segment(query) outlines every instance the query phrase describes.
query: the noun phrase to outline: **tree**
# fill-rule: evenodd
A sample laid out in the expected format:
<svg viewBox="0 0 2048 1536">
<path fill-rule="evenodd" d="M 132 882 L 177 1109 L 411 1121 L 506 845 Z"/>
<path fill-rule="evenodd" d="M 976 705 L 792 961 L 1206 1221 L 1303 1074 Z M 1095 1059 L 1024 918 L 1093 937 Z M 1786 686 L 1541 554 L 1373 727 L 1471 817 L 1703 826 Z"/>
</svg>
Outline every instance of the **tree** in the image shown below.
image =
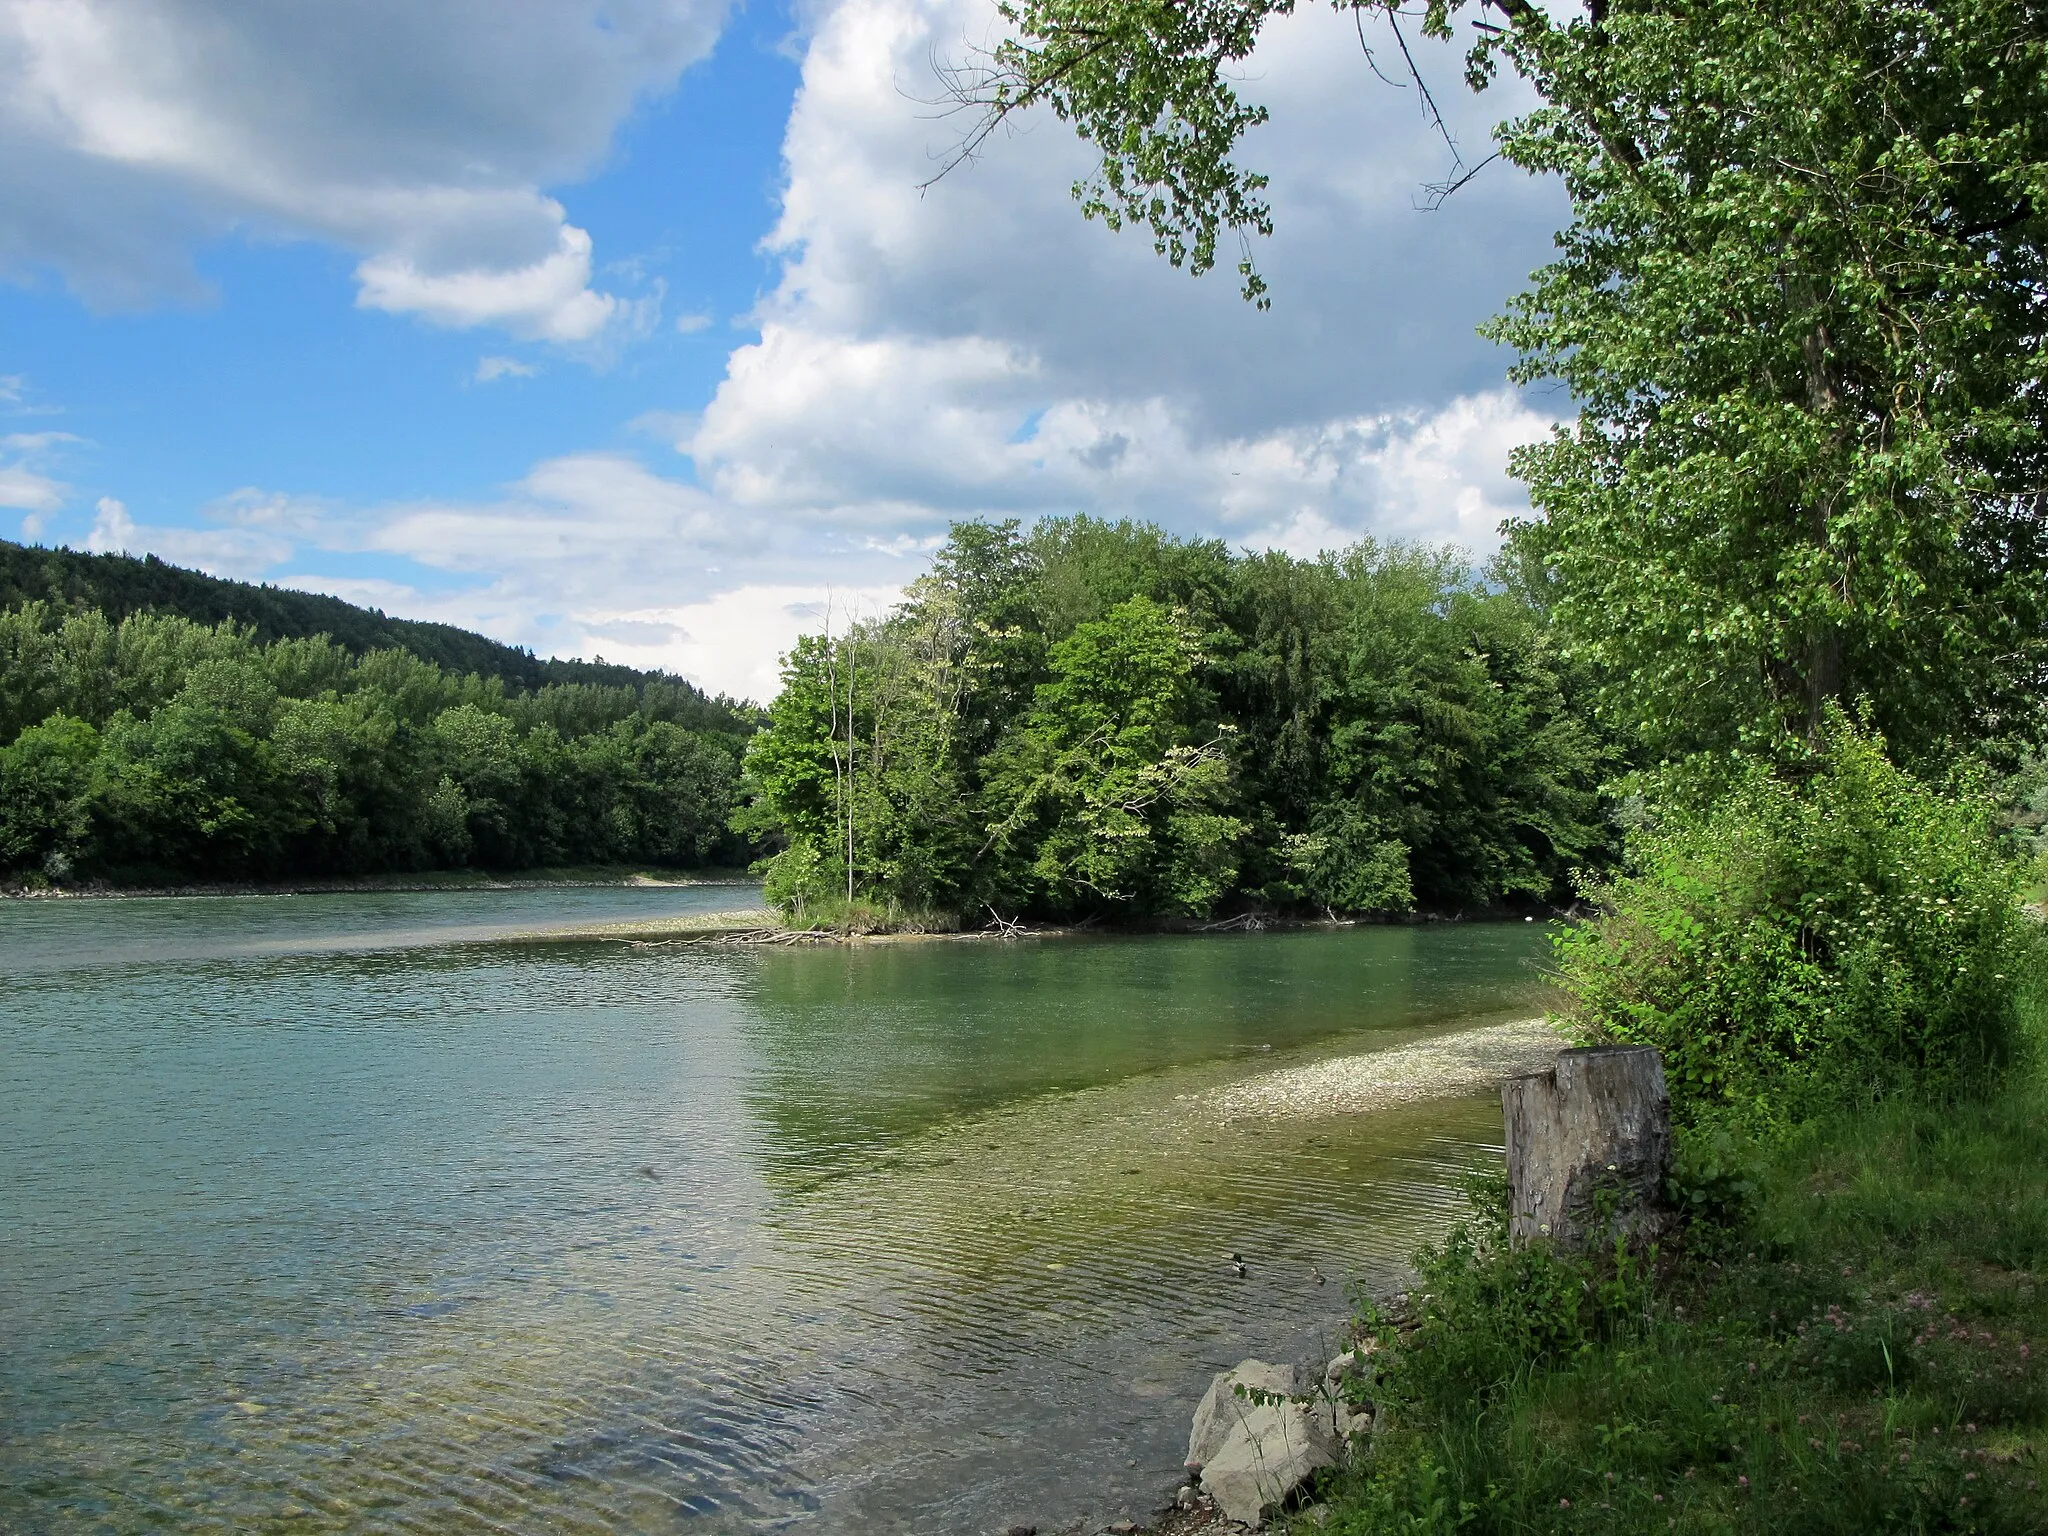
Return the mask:
<svg viewBox="0 0 2048 1536">
<path fill-rule="evenodd" d="M 1002 748 L 989 773 L 989 849 L 1017 871 L 1004 885 L 1056 911 L 1119 908 L 1171 913 L 1205 913 L 1233 885 L 1243 822 L 1228 813 L 1232 774 L 1226 741 L 1233 727 L 1214 721 L 1214 707 L 1199 679 L 1203 658 L 1187 616 L 1135 595 L 1096 620 L 1082 624 L 1051 650 L 1049 680 L 1038 687 L 1032 710 Z"/>
<path fill-rule="evenodd" d="M 1606 701 L 1663 753 L 1813 742 L 1830 706 L 1866 700 L 1872 721 L 1909 760 L 1935 757 L 1951 742 L 2037 735 L 2048 621 L 2048 547 L 2044 547 L 2044 234 L 2048 234 L 2048 41 L 2037 7 L 2010 0 L 1594 0 L 1574 19 L 1555 21 L 1528 0 L 1494 0 L 1506 25 L 1480 19 L 1466 75 L 1479 88 L 1503 60 L 1537 89 L 1543 105 L 1498 133 L 1504 156 L 1531 171 L 1561 175 L 1574 204 L 1559 256 L 1492 328 L 1520 350 L 1517 380 L 1561 379 L 1577 398 L 1579 419 L 1514 460 L 1538 513 L 1512 530 L 1523 555 L 1550 582 L 1557 621 L 1608 679 Z M 1233 161 L 1239 139 L 1267 113 L 1238 99 L 1232 69 L 1291 0 L 1011 0 L 1012 38 L 957 83 L 984 114 L 970 145 L 1014 111 L 1044 102 L 1102 152 L 1098 176 L 1076 190 L 1088 215 L 1148 226 L 1167 259 L 1199 271 L 1213 264 L 1220 235 L 1270 232 L 1263 177 Z M 1428 0 L 1422 30 L 1446 38 L 1467 0 Z M 1399 0 L 1338 0 L 1339 7 L 1401 23 Z M 1266 288 L 1246 256 L 1247 295 L 1264 302 Z"/>
</svg>

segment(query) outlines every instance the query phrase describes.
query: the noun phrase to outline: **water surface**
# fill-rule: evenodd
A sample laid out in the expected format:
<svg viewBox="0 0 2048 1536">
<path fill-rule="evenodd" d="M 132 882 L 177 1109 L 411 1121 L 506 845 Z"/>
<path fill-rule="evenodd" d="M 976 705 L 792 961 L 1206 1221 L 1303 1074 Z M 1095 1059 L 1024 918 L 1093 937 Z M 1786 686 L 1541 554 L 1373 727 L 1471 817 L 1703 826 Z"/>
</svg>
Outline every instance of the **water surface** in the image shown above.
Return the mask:
<svg viewBox="0 0 2048 1536">
<path fill-rule="evenodd" d="M 0 1529 L 32 1531 L 952 1532 L 1143 1514 L 1177 1472 L 1191 1405 L 1211 1372 L 1247 1354 L 1312 1355 L 1342 1326 L 1346 1283 L 1391 1284 L 1416 1239 L 1442 1227 L 1452 1177 L 1498 1142 L 1497 1104 L 1463 1099 L 1344 1119 L 1214 1124 L 1191 1097 L 1256 1070 L 1530 1012 L 1541 931 L 1520 924 L 1286 934 L 751 950 L 498 940 L 503 933 L 748 904 L 753 892 L 686 889 L 482 892 L 22 904 L 0 906 Z"/>
</svg>

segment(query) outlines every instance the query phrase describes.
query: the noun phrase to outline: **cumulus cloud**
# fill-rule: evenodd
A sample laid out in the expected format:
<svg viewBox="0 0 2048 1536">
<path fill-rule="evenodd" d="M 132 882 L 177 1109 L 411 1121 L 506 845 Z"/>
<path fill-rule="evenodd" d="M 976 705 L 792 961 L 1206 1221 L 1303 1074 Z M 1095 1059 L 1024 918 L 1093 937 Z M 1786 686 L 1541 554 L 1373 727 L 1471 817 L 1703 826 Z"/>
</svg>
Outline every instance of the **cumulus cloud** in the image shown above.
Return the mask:
<svg viewBox="0 0 2048 1536">
<path fill-rule="evenodd" d="M 1067 194 L 1088 153 L 1051 120 L 991 142 L 983 158 L 921 191 L 962 127 L 918 107 L 941 92 L 930 65 L 987 33 L 987 0 L 837 0 L 810 14 L 800 91 L 785 134 L 786 190 L 769 246 L 782 268 L 703 409 L 649 410 L 633 423 L 686 455 L 689 469 L 611 450 L 541 461 L 501 490 L 472 497 L 348 509 L 245 490 L 213 506 L 203 530 L 138 527 L 118 503 L 102 503 L 94 547 L 148 547 L 216 569 L 258 570 L 400 612 L 465 624 L 538 650 L 674 667 L 712 687 L 764 699 L 773 691 L 776 656 L 831 603 L 881 609 L 921 570 L 950 519 L 1094 512 L 1306 555 L 1370 534 L 1490 547 L 1498 521 L 1521 507 L 1505 458 L 1551 419 L 1501 383 L 1503 359 L 1471 332 L 1547 253 L 1563 208 L 1556 189 L 1502 169 L 1431 214 L 1415 205 L 1447 160 L 1407 94 L 1374 80 L 1347 20 L 1315 6 L 1276 23 L 1244 79 L 1275 111 L 1245 152 L 1271 175 L 1279 236 L 1256 253 L 1277 295 L 1272 314 L 1251 311 L 1226 274 L 1196 282 L 1163 266 L 1144 237 L 1084 223 Z M 497 39 L 472 81 L 431 47 L 409 62 L 369 117 L 333 104 L 376 83 L 361 69 L 315 65 L 269 40 L 257 52 L 321 79 L 301 124 L 241 75 L 217 109 L 175 59 L 86 128 L 38 128 L 86 170 L 180 188 L 181 206 L 339 241 L 361 251 L 359 302 L 449 325 L 493 324 L 536 340 L 579 345 L 647 317 L 594 285 L 589 241 L 537 187 L 600 154 L 617 113 L 708 45 L 717 10 L 646 0 L 605 12 L 661 32 L 662 46 L 605 52 L 591 5 L 534 6 L 535 26 L 482 27 L 484 0 L 429 10 L 383 1 L 324 29 L 357 38 L 383 28 Z M 1469 158 L 1484 154 L 1490 121 L 1524 104 L 1508 90 L 1474 104 L 1455 85 L 1456 57 L 1428 52 Z M 207 7 L 133 0 L 123 13 L 201 31 Z M 566 54 L 565 87 L 510 88 L 551 49 Z M 313 575 L 324 551 L 388 563 L 376 577 Z M 0 214 L 0 261 L 42 204 Z M 198 143 L 219 143 L 233 174 L 192 169 Z M 0 103 L 0 151 L 34 111 Z M 476 381 L 518 376 L 528 364 L 485 356 Z M 291 178 L 318 189 L 319 211 L 292 201 Z M 281 147 L 248 147 L 252 123 L 282 134 Z M 270 40 L 251 10 L 228 30 Z M 331 146 L 306 125 L 349 121 Z M 0 208 L 17 173 L 0 153 Z M 77 0 L 81 15 L 106 15 L 114 0 Z M 0 16 L 37 10 L 30 0 L 0 0 Z M 0 45 L 0 71 L 27 67 Z"/>
<path fill-rule="evenodd" d="M 35 541 L 68 501 L 71 487 L 51 473 L 56 455 L 64 448 L 82 440 L 66 432 L 47 431 L 31 433 L 13 433 L 0 436 L 0 507 L 25 512 L 18 525 L 22 538 Z M 19 401 L 21 381 L 3 380 L 12 387 L 11 396 L 0 394 L 0 405 Z"/>
<path fill-rule="evenodd" d="M 316 548 L 392 556 L 421 573 L 418 580 L 327 578 L 295 573 L 272 578 L 406 614 L 462 624 L 548 654 L 593 657 L 676 670 L 711 689 L 764 700 L 774 693 L 778 658 L 804 629 L 822 621 L 828 603 L 879 614 L 922 567 L 923 548 L 891 549 L 801 516 L 741 509 L 686 481 L 661 475 L 624 454 L 588 453 L 547 460 L 495 498 L 324 511 L 315 523 L 302 522 L 296 560 L 302 571 Z M 239 506 L 299 506 L 291 500 L 244 492 Z M 259 524 L 265 533 L 284 528 L 283 516 Z M 255 530 L 259 520 L 244 516 L 236 531 Z M 111 520 L 103 539 L 117 537 Z"/>
<path fill-rule="evenodd" d="M 372 0 L 337 6 L 280 6 L 212 0 L 0 0 L 0 269 L 21 276 L 52 269 L 95 304 L 128 305 L 200 289 L 189 257 L 198 243 L 239 227 L 277 237 L 322 239 L 359 253 L 360 302 L 450 325 L 498 325 L 525 337 L 579 343 L 631 311 L 622 299 L 591 287 L 590 239 L 540 187 L 585 173 L 602 157 L 622 116 L 708 53 L 722 23 L 727 0 Z"/>
<path fill-rule="evenodd" d="M 961 54 L 988 19 L 978 0 L 843 0 L 817 22 L 785 141 L 789 183 L 769 246 L 785 257 L 781 282 L 759 307 L 760 338 L 735 350 L 714 401 L 675 436 L 705 485 L 732 505 L 812 518 L 872 541 L 927 537 L 950 517 L 1092 510 L 1250 542 L 1346 542 L 1362 533 L 1463 542 L 1483 552 L 1521 499 L 1504 474 L 1506 452 L 1548 423 L 1501 385 L 1503 359 L 1472 332 L 1544 255 L 1561 206 L 1555 189 L 1507 171 L 1481 179 L 1436 213 L 1417 210 L 1449 152 L 1418 118 L 1414 97 L 1375 81 L 1348 20 L 1315 7 L 1277 22 L 1245 71 L 1247 93 L 1270 102 L 1275 118 L 1245 146 L 1246 159 L 1270 171 L 1279 237 L 1255 253 L 1274 281 L 1274 312 L 1250 310 L 1226 275 L 1196 281 L 1167 269 L 1143 239 L 1081 221 L 1067 189 L 1091 162 L 1063 125 L 1040 122 L 921 190 L 965 126 L 915 109 L 943 92 L 931 59 Z M 1485 151 L 1492 120 L 1527 103 L 1509 90 L 1476 102 L 1452 88 L 1453 129 L 1473 159 Z M 1456 55 L 1437 48 L 1424 65 L 1454 78 Z"/>
<path fill-rule="evenodd" d="M 95 553 L 154 554 L 167 561 L 231 579 L 259 580 L 292 554 L 296 541 L 285 531 L 253 525 L 196 529 L 138 524 L 122 501 L 104 496 L 96 502 L 94 519 L 85 541 L 87 550 Z"/>
</svg>

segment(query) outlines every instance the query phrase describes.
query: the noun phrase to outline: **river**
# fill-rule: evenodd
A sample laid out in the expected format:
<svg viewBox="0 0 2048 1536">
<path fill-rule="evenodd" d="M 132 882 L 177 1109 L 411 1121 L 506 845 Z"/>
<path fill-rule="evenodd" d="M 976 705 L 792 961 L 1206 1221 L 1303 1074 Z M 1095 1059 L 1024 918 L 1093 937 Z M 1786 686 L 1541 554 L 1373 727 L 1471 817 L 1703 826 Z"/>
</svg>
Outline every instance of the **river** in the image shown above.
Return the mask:
<svg viewBox="0 0 2048 1536">
<path fill-rule="evenodd" d="M 12 1532 L 963 1532 L 1142 1515 L 1176 1479 L 1189 1414 L 1210 1373 L 1248 1355 L 1310 1357 L 1338 1336 L 1352 1287 L 1394 1284 L 1412 1247 L 1450 1219 L 1456 1175 L 1499 1150 L 1498 1099 L 1477 1093 L 1346 1116 L 1237 1119 L 1214 1112 L 1217 1092 L 1254 1074 L 1529 1014 L 1538 1003 L 1542 928 L 1524 924 L 757 949 L 508 938 L 531 929 L 636 921 L 744 904 L 753 892 L 706 887 L 0 903 L 0 1528 Z"/>
</svg>

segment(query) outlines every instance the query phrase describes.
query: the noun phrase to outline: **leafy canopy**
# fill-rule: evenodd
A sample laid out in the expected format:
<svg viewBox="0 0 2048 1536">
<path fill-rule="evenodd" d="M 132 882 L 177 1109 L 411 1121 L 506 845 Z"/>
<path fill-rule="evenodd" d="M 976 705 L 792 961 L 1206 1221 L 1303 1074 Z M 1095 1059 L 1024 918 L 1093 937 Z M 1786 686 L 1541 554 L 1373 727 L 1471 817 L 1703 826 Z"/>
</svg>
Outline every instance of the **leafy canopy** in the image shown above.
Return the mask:
<svg viewBox="0 0 2048 1536">
<path fill-rule="evenodd" d="M 1908 761 L 1937 757 L 1949 742 L 2037 736 L 2048 602 L 2043 541 L 2043 193 L 2048 184 L 2048 43 L 2037 7 L 2008 0 L 1603 0 L 1559 21 L 1526 0 L 1430 0 L 1418 15 L 1389 0 L 1337 0 L 1338 8 L 1448 38 L 1465 12 L 1478 28 L 1466 75 L 1481 88 L 1504 62 L 1536 88 L 1542 104 L 1498 133 L 1509 161 L 1564 180 L 1574 211 L 1555 260 L 1491 329 L 1520 352 L 1519 381 L 1563 380 L 1581 414 L 1514 461 L 1538 513 L 1513 532 L 1572 644 L 1607 677 L 1606 706 L 1671 754 L 1816 739 L 1829 706 L 1867 700 L 1875 722 Z M 985 113 L 970 146 L 1013 111 L 1045 102 L 1102 153 L 1096 178 L 1076 190 L 1089 214 L 1147 226 L 1173 263 L 1205 271 L 1224 232 L 1269 233 L 1264 176 L 1233 157 L 1267 110 L 1238 98 L 1234 69 L 1290 0 L 1009 0 L 1010 38 L 958 86 Z M 1248 297 L 1267 298 L 1248 256 L 1242 267 Z"/>
</svg>

